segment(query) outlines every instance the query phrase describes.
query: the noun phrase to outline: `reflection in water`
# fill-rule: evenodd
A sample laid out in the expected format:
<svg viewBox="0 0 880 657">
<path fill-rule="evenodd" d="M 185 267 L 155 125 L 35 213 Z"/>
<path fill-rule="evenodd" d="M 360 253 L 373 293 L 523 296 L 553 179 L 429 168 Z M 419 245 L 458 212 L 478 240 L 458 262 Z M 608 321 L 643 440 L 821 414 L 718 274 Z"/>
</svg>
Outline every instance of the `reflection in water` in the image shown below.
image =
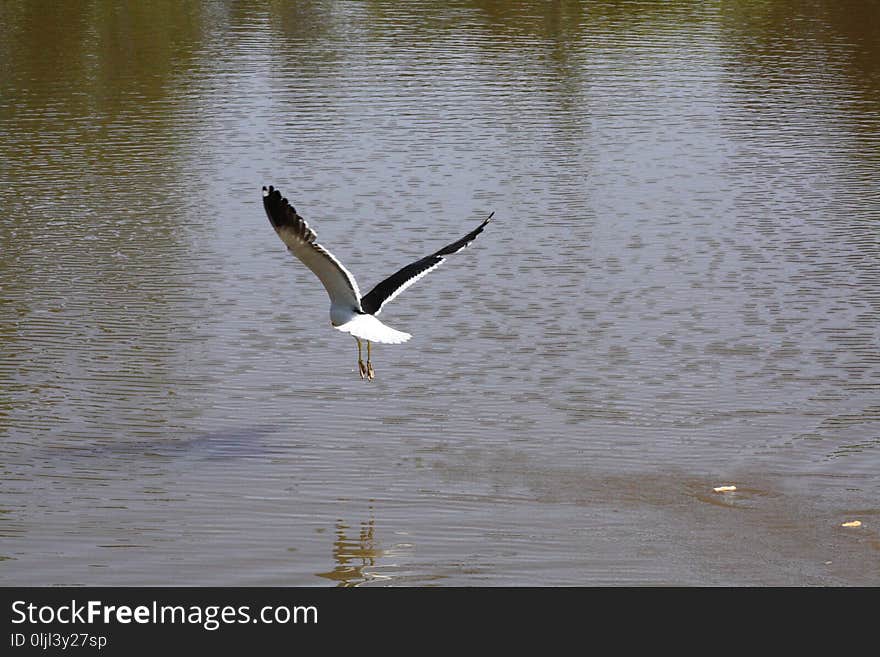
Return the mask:
<svg viewBox="0 0 880 657">
<path fill-rule="evenodd" d="M 377 561 L 387 553 L 380 548 L 375 536 L 375 521 L 372 515 L 373 507 L 370 507 L 370 520 L 361 523 L 356 537 L 347 535 L 350 528 L 341 518 L 335 523 L 336 539 L 333 543 L 333 557 L 336 565 L 332 571 L 316 574 L 321 577 L 336 581 L 340 587 L 354 587 L 366 582 L 392 579 L 371 569 L 377 565 Z"/>
</svg>

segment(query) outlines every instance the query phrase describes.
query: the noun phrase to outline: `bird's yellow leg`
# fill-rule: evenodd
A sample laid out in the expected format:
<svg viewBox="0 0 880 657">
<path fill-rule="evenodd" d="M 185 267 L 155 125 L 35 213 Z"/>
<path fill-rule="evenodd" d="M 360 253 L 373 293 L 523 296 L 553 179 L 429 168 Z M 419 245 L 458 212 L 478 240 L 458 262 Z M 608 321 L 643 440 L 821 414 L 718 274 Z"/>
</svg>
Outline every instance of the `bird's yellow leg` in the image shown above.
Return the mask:
<svg viewBox="0 0 880 657">
<path fill-rule="evenodd" d="M 360 377 L 363 379 L 367 377 L 367 369 L 362 358 L 362 344 L 359 338 L 355 337 L 358 347 L 358 365 Z M 368 351 L 369 349 L 369 342 L 368 344 Z M 369 361 L 369 355 L 368 358 Z"/>
<path fill-rule="evenodd" d="M 371 359 L 371 345 L 370 341 L 367 341 L 367 354 L 366 371 L 366 375 L 368 380 L 373 380 L 375 374 L 372 366 Z"/>
</svg>

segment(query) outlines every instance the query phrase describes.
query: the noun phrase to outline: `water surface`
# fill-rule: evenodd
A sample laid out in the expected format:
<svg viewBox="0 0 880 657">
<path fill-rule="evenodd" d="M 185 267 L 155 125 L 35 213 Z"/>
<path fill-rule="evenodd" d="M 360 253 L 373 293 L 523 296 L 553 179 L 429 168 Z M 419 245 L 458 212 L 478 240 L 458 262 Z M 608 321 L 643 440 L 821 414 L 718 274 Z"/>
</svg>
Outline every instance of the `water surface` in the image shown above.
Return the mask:
<svg viewBox="0 0 880 657">
<path fill-rule="evenodd" d="M 126 7 L 98 0 L 86 3 L 6 2 L 0 15 L 0 584 L 310 585 L 880 584 L 880 8 L 861 2 L 299 2 L 257 7 L 223 1 Z M 385 307 L 382 320 L 415 336 L 407 345 L 374 348 L 375 382 L 358 379 L 354 340 L 329 328 L 325 290 L 283 247 L 263 215 L 260 186 L 278 186 L 366 290 L 397 268 L 463 235 L 493 210 L 496 218 L 474 244 Z M 734 494 L 714 493 L 721 483 L 736 483 Z"/>
</svg>

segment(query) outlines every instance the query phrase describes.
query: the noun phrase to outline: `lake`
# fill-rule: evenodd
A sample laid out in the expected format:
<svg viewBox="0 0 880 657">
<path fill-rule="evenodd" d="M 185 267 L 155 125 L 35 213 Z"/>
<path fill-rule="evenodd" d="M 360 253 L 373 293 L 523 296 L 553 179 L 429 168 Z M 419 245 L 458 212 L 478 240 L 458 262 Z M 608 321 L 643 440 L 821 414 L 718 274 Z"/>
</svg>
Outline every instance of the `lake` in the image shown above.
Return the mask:
<svg viewBox="0 0 880 657">
<path fill-rule="evenodd" d="M 858 1 L 500 2 L 493 0 L 235 3 L 4 2 L 0 10 L 0 577 L 2 585 L 552 586 L 587 585 L 880 585 L 880 5 Z M 476 241 L 382 309 L 382 321 L 414 336 L 407 344 L 373 346 L 374 382 L 359 379 L 355 340 L 330 328 L 327 295 L 314 275 L 286 251 L 264 215 L 261 186 L 277 186 L 366 291 L 396 269 L 459 238 L 494 211 L 495 217 Z"/>
</svg>

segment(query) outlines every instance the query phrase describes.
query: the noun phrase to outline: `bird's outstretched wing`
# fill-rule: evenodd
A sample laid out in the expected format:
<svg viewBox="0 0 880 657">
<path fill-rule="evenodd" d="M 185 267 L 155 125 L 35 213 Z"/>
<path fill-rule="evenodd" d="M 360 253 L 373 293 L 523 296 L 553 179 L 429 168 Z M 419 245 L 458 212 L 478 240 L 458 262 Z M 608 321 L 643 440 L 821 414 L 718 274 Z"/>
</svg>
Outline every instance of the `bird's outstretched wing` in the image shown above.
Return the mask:
<svg viewBox="0 0 880 657">
<path fill-rule="evenodd" d="M 360 293 L 355 278 L 332 254 L 315 241 L 317 235 L 281 194 L 279 190 L 270 185 L 269 188 L 263 187 L 263 202 L 266 213 L 275 231 L 291 252 L 309 268 L 320 280 L 329 294 L 332 304 L 347 304 L 356 309 L 360 309 Z"/>
<path fill-rule="evenodd" d="M 483 230 L 494 215 L 494 211 L 474 230 L 458 240 L 434 253 L 404 267 L 378 284 L 360 300 L 363 311 L 374 315 L 379 314 L 384 304 L 390 301 L 407 288 L 431 271 L 438 267 L 447 257 L 467 247 Z"/>
</svg>

